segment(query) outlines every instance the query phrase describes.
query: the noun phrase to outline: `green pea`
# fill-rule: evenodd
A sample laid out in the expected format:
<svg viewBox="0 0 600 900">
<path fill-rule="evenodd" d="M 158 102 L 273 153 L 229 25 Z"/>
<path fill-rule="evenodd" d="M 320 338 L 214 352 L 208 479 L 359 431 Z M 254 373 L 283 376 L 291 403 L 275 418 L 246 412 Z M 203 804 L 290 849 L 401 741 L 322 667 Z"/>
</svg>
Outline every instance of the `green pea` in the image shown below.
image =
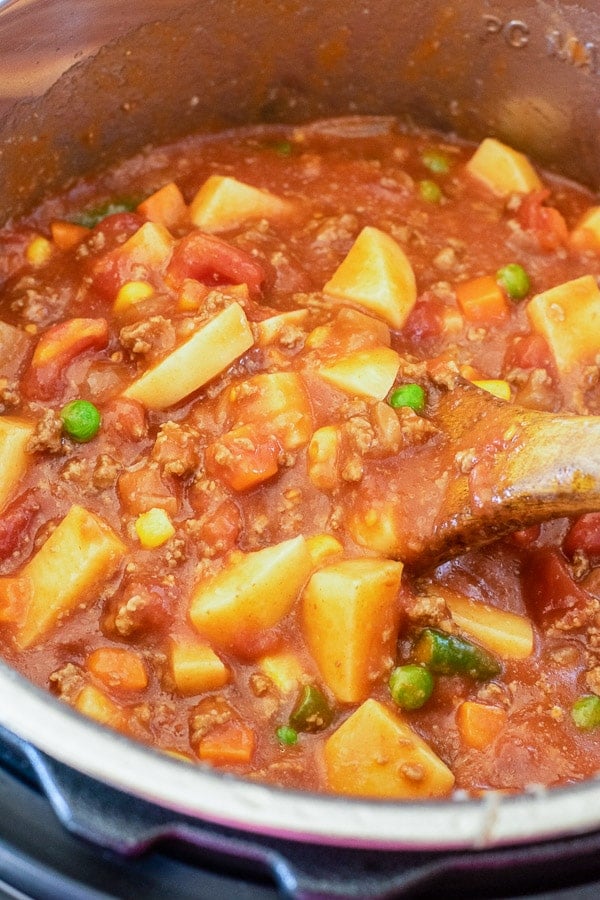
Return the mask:
<svg viewBox="0 0 600 900">
<path fill-rule="evenodd" d="M 421 158 L 423 163 L 432 173 L 440 175 L 447 174 L 450 169 L 450 161 L 446 155 L 436 150 L 430 150 L 423 153 Z"/>
<path fill-rule="evenodd" d="M 576 700 L 571 710 L 571 715 L 574 722 L 578 729 L 585 731 L 591 730 L 600 726 L 600 697 L 593 694 L 591 695 L 585 695 Z"/>
<path fill-rule="evenodd" d="M 426 394 L 423 388 L 419 385 L 415 383 L 401 385 L 394 389 L 389 397 L 388 401 L 391 406 L 396 409 L 404 407 L 408 407 L 418 413 L 424 412 L 426 402 Z"/>
<path fill-rule="evenodd" d="M 434 678 L 428 669 L 423 666 L 415 665 L 404 665 L 394 669 L 390 675 L 389 686 L 392 698 L 399 707 L 405 710 L 415 710 L 421 708 L 431 696 L 434 686 Z"/>
<path fill-rule="evenodd" d="M 276 737 L 281 744 L 287 746 L 294 746 L 298 740 L 298 732 L 293 728 L 286 725 L 282 725 L 276 729 Z"/>
<path fill-rule="evenodd" d="M 514 300 L 520 300 L 526 297 L 530 289 L 530 281 L 526 272 L 522 266 L 516 263 L 510 263 L 499 269 L 496 274 L 497 282 L 510 298 Z"/>
<path fill-rule="evenodd" d="M 418 183 L 419 192 L 422 199 L 430 203 L 439 203 L 442 199 L 443 195 L 441 190 L 437 183 L 431 180 L 425 179 Z"/>
<path fill-rule="evenodd" d="M 91 440 L 98 432 L 101 422 L 101 416 L 94 404 L 86 400 L 74 400 L 64 406 L 59 413 L 62 420 L 64 433 L 74 441 L 83 443 Z"/>
</svg>

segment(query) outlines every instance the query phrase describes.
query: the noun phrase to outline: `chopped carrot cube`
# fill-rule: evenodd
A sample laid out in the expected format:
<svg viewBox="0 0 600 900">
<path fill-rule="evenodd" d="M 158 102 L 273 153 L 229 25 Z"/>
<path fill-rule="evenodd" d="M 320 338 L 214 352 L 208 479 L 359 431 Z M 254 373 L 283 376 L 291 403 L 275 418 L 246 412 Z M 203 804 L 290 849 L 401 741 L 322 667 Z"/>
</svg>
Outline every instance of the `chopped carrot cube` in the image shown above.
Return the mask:
<svg viewBox="0 0 600 900">
<path fill-rule="evenodd" d="M 466 746 L 481 750 L 486 748 L 498 735 L 507 720 L 507 712 L 502 708 L 473 701 L 465 701 L 459 706 L 456 716 L 457 725 L 461 739 Z"/>
<path fill-rule="evenodd" d="M 243 425 L 221 436 L 218 441 L 207 446 L 205 459 L 207 472 L 212 475 L 220 477 L 231 488 L 237 491 L 244 491 L 274 476 L 278 472 L 281 447 L 278 440 L 272 435 L 259 434 L 252 425 Z"/>
<path fill-rule="evenodd" d="M 51 223 L 50 228 L 52 239 L 54 243 L 59 250 L 67 250 L 71 249 L 78 244 L 90 234 L 90 229 L 78 224 L 61 220 L 56 220 Z"/>
<path fill-rule="evenodd" d="M 137 208 L 137 212 L 146 217 L 149 221 L 163 225 L 169 229 L 174 228 L 187 217 L 187 206 L 180 190 L 174 182 L 169 182 L 144 200 Z"/>
<path fill-rule="evenodd" d="M 92 674 L 104 683 L 107 687 L 131 691 L 143 690 L 148 685 L 148 677 L 144 664 L 138 655 L 132 651 L 123 648 L 101 647 L 92 652 L 87 659 L 87 668 Z"/>
<path fill-rule="evenodd" d="M 213 730 L 199 741 L 197 751 L 200 759 L 211 763 L 216 766 L 220 765 L 249 763 L 252 759 L 255 747 L 255 736 L 252 730 L 240 723 L 232 722 Z"/>
<path fill-rule="evenodd" d="M 508 316 L 510 308 L 504 294 L 493 276 L 483 276 L 459 283 L 455 287 L 457 301 L 465 317 L 472 322 L 484 323 L 505 318 Z"/>
</svg>

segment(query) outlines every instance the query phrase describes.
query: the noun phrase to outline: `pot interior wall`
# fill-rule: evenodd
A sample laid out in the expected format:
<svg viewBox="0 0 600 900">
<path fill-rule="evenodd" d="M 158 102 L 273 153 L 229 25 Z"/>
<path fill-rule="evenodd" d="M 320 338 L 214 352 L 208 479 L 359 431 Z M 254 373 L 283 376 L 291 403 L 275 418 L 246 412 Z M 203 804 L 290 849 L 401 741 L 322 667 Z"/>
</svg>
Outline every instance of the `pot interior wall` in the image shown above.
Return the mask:
<svg viewBox="0 0 600 900">
<path fill-rule="evenodd" d="M 262 121 L 298 122 L 315 117 L 351 114 L 392 114 L 419 124 L 457 133 L 476 140 L 489 133 L 500 137 L 567 175 L 596 186 L 600 169 L 600 149 L 597 138 L 600 73 L 600 15 L 593 0 L 585 4 L 525 2 L 507 5 L 483 0 L 442 3 L 420 0 L 346 0 L 344 4 L 319 0 L 229 0 L 130 2 L 123 18 L 118 0 L 83 0 L 72 19 L 72 4 L 62 0 L 35 3 L 14 1 L 0 10 L 0 39 L 5 67 L 10 67 L 18 96 L 0 96 L 0 221 L 26 208 L 73 177 L 133 153 L 146 144 L 160 142 L 196 129 Z M 49 65 L 47 37 L 54 10 L 54 24 L 68 20 L 73 26 L 54 40 L 54 63 Z M 14 70 L 23 65 L 23 78 L 14 80 Z M 43 96 L 44 72 L 46 81 L 56 79 Z M 7 69 L 0 81 L 9 84 Z"/>
</svg>

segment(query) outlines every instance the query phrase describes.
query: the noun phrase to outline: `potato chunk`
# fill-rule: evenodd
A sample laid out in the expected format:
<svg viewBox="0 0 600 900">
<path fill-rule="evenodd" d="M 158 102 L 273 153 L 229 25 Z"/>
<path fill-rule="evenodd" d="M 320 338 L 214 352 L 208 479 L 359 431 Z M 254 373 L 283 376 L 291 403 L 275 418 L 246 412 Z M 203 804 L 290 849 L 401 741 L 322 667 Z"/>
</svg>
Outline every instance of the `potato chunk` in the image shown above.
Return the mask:
<svg viewBox="0 0 600 900">
<path fill-rule="evenodd" d="M 400 611 L 397 598 L 403 566 L 400 562 L 368 558 L 345 559 L 324 567 L 313 574 L 304 592 L 302 606 L 303 631 L 308 646 L 325 682 L 340 701 L 351 703 L 359 702 L 367 698 L 375 682 L 392 666 L 397 639 Z"/>
<path fill-rule="evenodd" d="M 527 306 L 527 314 L 533 328 L 544 337 L 550 348 L 557 367 L 561 373 L 567 373 L 579 365 L 593 362 L 600 349 L 600 292 L 595 277 L 591 275 L 586 275 L 557 286 L 535 296 Z"/>
<path fill-rule="evenodd" d="M 216 232 L 228 230 L 254 219 L 274 219 L 287 216 L 294 209 L 291 203 L 265 190 L 259 189 L 229 176 L 212 175 L 208 178 L 192 200 L 189 209 L 190 221 L 196 226 L 207 232 Z"/>
<path fill-rule="evenodd" d="M 131 262 L 149 269 L 161 268 L 170 258 L 174 244 L 174 240 L 165 226 L 155 222 L 146 222 L 115 252 L 128 258 Z"/>
<path fill-rule="evenodd" d="M 6 504 L 15 488 L 27 469 L 29 459 L 26 449 L 29 440 L 34 430 L 32 425 L 24 420 L 15 417 L 3 416 L 0 420 L 0 510 Z"/>
<path fill-rule="evenodd" d="M 320 367 L 315 371 L 321 378 L 333 386 L 353 396 L 384 400 L 393 385 L 400 366 L 400 358 L 397 352 L 388 347 L 379 347 L 368 350 L 360 350 L 329 364 Z"/>
<path fill-rule="evenodd" d="M 367 225 L 361 232 L 343 261 L 323 288 L 324 293 L 349 304 L 358 306 L 370 313 L 383 319 L 394 329 L 401 329 L 415 304 L 417 293 L 415 276 L 411 265 L 404 252 L 392 237 L 376 228 Z"/>
<path fill-rule="evenodd" d="M 533 653 L 533 631 L 531 623 L 527 617 L 497 608 L 456 593 L 444 590 L 440 592 L 450 611 L 453 619 L 459 629 L 475 639 L 479 643 L 503 659 L 524 659 Z"/>
<path fill-rule="evenodd" d="M 364 702 L 337 730 L 327 741 L 325 747 L 326 768 L 329 787 L 340 794 L 368 797 L 380 797 L 392 799 L 409 799 L 443 797 L 449 794 L 454 784 L 454 777 L 451 771 L 420 736 L 416 734 L 402 718 L 377 701 L 370 699 Z"/>
<path fill-rule="evenodd" d="M 600 251 L 600 206 L 593 206 L 582 216 L 575 226 L 570 235 L 571 244 L 578 249 Z"/>
<path fill-rule="evenodd" d="M 259 669 L 275 686 L 283 695 L 290 695 L 296 691 L 305 676 L 305 672 L 297 656 L 289 652 L 279 652 L 262 657 L 258 663 Z"/>
<path fill-rule="evenodd" d="M 492 191 L 502 197 L 514 193 L 527 193 L 531 191 L 541 189 L 543 186 L 534 168 L 525 155 L 493 138 L 486 138 L 481 143 L 466 166 L 467 171 L 474 177 L 483 183 Z"/>
<path fill-rule="evenodd" d="M 195 588 L 191 599 L 190 612 L 191 621 L 200 634 L 216 646 L 226 648 L 244 646 L 245 639 L 258 635 L 277 624 L 290 610 L 311 572 L 312 560 L 304 538 L 300 536 L 254 552 L 233 555 L 226 566 L 213 577 L 199 583 Z"/>
<path fill-rule="evenodd" d="M 96 598 L 103 585 L 112 575 L 125 552 L 125 546 L 109 526 L 92 513 L 75 504 L 40 549 L 26 565 L 18 577 L 27 598 L 24 617 L 16 634 L 17 647 L 23 649 L 39 641 L 62 617 L 83 603 Z"/>
<path fill-rule="evenodd" d="M 394 556 L 405 541 L 405 535 L 406 525 L 403 526 L 397 513 L 397 509 L 395 503 L 382 500 L 366 509 L 359 508 L 353 511 L 348 520 L 348 529 L 354 541 L 360 545 L 385 556 Z"/>
<path fill-rule="evenodd" d="M 312 414 L 309 400 L 301 375 L 289 372 L 276 372 L 259 374 L 232 387 L 229 393 L 228 404 L 233 429 L 251 424 L 276 437 L 283 448 L 290 451 L 298 449 L 310 440 L 313 431 Z"/>
<path fill-rule="evenodd" d="M 219 313 L 155 366 L 144 373 L 123 392 L 123 396 L 137 401 L 150 409 L 163 409 L 176 404 L 201 387 L 222 372 L 253 345 L 253 336 L 242 307 L 234 302 Z"/>
<path fill-rule="evenodd" d="M 209 645 L 205 644 L 176 642 L 172 644 L 170 654 L 171 670 L 174 682 L 179 693 L 187 695 L 196 694 L 219 689 L 230 680 L 231 674 L 229 669 Z"/>
</svg>

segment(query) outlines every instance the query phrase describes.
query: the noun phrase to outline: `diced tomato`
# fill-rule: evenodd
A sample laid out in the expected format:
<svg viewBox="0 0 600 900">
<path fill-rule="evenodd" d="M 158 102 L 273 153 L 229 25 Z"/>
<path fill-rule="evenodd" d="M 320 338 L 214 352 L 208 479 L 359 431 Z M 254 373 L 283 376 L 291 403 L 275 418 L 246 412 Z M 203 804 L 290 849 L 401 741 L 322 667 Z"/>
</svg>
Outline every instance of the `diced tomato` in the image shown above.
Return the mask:
<svg viewBox="0 0 600 900">
<path fill-rule="evenodd" d="M 176 246 L 167 270 L 169 278 L 176 286 L 180 286 L 187 277 L 214 286 L 226 284 L 246 284 L 251 294 L 258 295 L 266 276 L 265 268 L 249 254 L 233 245 L 214 236 L 195 231 L 180 240 Z"/>
<path fill-rule="evenodd" d="M 172 619 L 174 607 L 173 599 L 167 586 L 155 583 L 151 572 L 144 572 L 138 567 L 134 577 L 124 579 L 121 592 L 109 600 L 103 622 L 103 629 L 108 634 L 113 634 L 120 639 L 133 636 L 139 637 L 148 633 L 167 633 Z"/>
<path fill-rule="evenodd" d="M 136 400 L 120 397 L 116 397 L 109 401 L 104 408 L 102 416 L 103 430 L 107 436 L 111 436 L 115 441 L 122 442 L 123 440 L 138 441 L 147 434 L 146 408 Z"/>
<path fill-rule="evenodd" d="M 136 253 L 128 253 L 125 248 L 128 240 L 134 236 L 144 224 L 145 220 L 140 216 L 130 213 L 120 213 L 105 218 L 94 230 L 94 234 L 103 235 L 103 240 L 99 242 L 103 250 L 101 254 L 92 259 L 90 270 L 94 290 L 103 298 L 113 301 L 124 283 L 131 280 L 149 279 L 151 266 L 144 265 L 146 261 Z M 140 266 L 144 271 L 140 277 Z"/>
<path fill-rule="evenodd" d="M 403 332 L 414 345 L 431 351 L 435 344 L 443 339 L 444 314 L 447 307 L 441 300 L 427 292 L 412 310 L 404 327 Z"/>
<path fill-rule="evenodd" d="M 33 520 L 35 514 L 40 508 L 33 492 L 29 491 L 16 499 L 4 510 L 0 519 L 0 559 L 5 559 L 18 549 L 21 543 L 27 535 L 27 530 Z"/>
<path fill-rule="evenodd" d="M 98 247 L 97 254 L 102 255 L 119 246 L 139 229 L 144 222 L 144 217 L 131 212 L 123 212 L 105 216 L 92 230 L 91 237 L 96 239 L 91 242 L 92 253 L 95 247 Z"/>
<path fill-rule="evenodd" d="M 555 208 L 543 205 L 550 193 L 549 189 L 534 191 L 524 195 L 517 213 L 517 220 L 523 229 L 533 234 L 537 240 L 541 249 L 550 252 L 568 243 L 569 235 L 566 223 L 560 212 Z"/>
<path fill-rule="evenodd" d="M 198 533 L 198 537 L 217 552 L 226 553 L 234 548 L 241 528 L 241 517 L 239 509 L 232 500 L 225 500 L 210 514 L 204 516 Z"/>
<path fill-rule="evenodd" d="M 259 434 L 253 426 L 246 425 L 224 434 L 219 440 L 206 448 L 206 470 L 210 475 L 221 478 L 223 482 L 236 491 L 244 491 L 274 476 L 278 470 L 278 460 L 281 453 L 281 447 L 275 436 Z"/>
<path fill-rule="evenodd" d="M 35 349 L 30 365 L 23 382 L 24 391 L 27 396 L 47 399 L 60 391 L 65 368 L 78 356 L 89 349 L 102 350 L 108 345 L 108 324 L 105 318 L 73 318 L 53 326 L 42 335 Z"/>
<path fill-rule="evenodd" d="M 567 556 L 572 557 L 577 550 L 582 551 L 590 557 L 595 557 L 600 556 L 600 512 L 594 512 L 582 516 L 575 521 L 571 526 L 563 542 L 563 549 Z"/>
<path fill-rule="evenodd" d="M 525 600 L 531 615 L 536 621 L 543 624 L 552 619 L 563 614 L 570 609 L 584 608 L 589 598 L 588 593 L 574 581 L 564 557 L 554 548 L 544 547 L 533 551 L 527 556 L 522 575 L 522 581 Z"/>
<path fill-rule="evenodd" d="M 518 335 L 511 340 L 505 356 L 504 369 L 519 368 L 527 369 L 544 368 L 548 370 L 553 368 L 551 352 L 544 338 L 538 334 Z"/>
<path fill-rule="evenodd" d="M 538 525 L 534 525 L 514 532 L 510 535 L 510 541 L 516 546 L 523 548 L 528 548 L 539 539 L 541 532 L 541 527 Z"/>
<path fill-rule="evenodd" d="M 154 508 L 164 509 L 171 517 L 178 512 L 178 501 L 174 479 L 167 475 L 161 475 L 157 464 L 144 464 L 140 468 L 124 472 L 119 477 L 117 486 L 122 506 L 131 514 L 138 515 Z"/>
</svg>

